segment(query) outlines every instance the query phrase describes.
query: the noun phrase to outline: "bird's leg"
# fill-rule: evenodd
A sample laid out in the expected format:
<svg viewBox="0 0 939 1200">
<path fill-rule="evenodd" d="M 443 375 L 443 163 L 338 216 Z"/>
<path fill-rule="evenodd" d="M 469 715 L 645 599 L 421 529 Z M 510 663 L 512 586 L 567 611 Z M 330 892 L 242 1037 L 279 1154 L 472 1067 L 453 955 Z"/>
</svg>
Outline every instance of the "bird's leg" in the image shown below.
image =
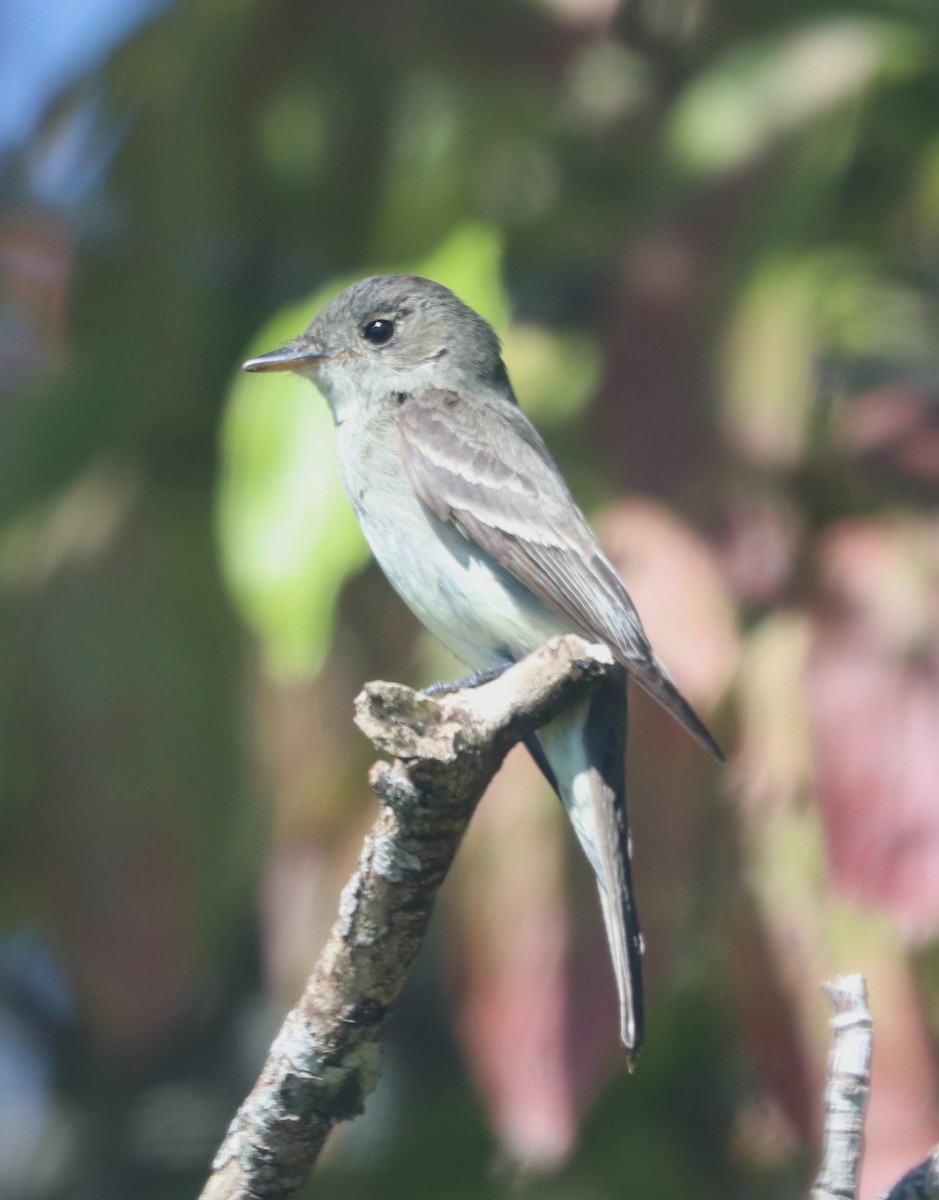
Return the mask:
<svg viewBox="0 0 939 1200">
<path fill-rule="evenodd" d="M 449 694 L 459 690 L 477 687 L 498 678 L 512 663 L 500 663 L 492 667 L 481 669 L 462 679 L 450 682 L 439 682 L 421 689 L 421 693 L 431 697 Z"/>
</svg>

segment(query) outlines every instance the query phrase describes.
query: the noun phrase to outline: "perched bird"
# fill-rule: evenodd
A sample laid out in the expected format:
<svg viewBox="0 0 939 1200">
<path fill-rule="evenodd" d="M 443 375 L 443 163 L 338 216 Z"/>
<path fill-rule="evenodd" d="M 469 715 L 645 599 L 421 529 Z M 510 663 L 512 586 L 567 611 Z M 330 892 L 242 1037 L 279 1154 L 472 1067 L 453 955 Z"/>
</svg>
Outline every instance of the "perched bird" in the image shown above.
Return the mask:
<svg viewBox="0 0 939 1200">
<path fill-rule="evenodd" d="M 544 442 L 517 404 L 501 356 L 499 339 L 486 321 L 443 285 L 416 276 L 378 276 L 356 283 L 334 298 L 299 337 L 283 348 L 245 362 L 245 371 L 293 371 L 310 379 L 325 397 L 338 428 L 338 455 L 345 488 L 371 549 L 394 588 L 427 628 L 480 678 L 492 676 L 558 634 L 575 633 L 608 646 L 626 671 L 719 760 L 722 753 L 652 651 L 630 597 L 570 493 Z M 643 1039 L 642 944 L 632 890 L 625 786 L 626 686 L 624 681 L 600 689 L 540 730 L 526 744 L 563 803 L 597 879 L 619 996 L 621 1036 L 631 1065 Z"/>
</svg>

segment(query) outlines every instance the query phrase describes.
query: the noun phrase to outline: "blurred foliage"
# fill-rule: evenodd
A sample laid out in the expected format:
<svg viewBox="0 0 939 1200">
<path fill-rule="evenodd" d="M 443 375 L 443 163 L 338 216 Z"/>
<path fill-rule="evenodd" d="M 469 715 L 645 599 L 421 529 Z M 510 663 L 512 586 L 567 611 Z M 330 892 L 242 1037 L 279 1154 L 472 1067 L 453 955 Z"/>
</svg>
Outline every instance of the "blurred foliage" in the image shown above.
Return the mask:
<svg viewBox="0 0 939 1200">
<path fill-rule="evenodd" d="M 364 1118 L 344 1133 L 326 1170 L 332 1196 L 797 1195 L 811 1167 L 827 1041 L 819 981 L 842 967 L 868 972 L 878 1033 L 865 1193 L 886 1185 L 939 1139 L 935 1045 L 939 911 L 939 523 L 939 26 L 932 0 L 676 0 L 311 4 L 298 0 L 95 0 L 100 9 L 42 0 L 52 38 L 22 19 L 21 0 L 0 0 L 0 27 L 29 70 L 5 69 L 9 125 L 18 87 L 55 81 L 0 154 L 0 1178 L 0 1197 L 191 1195 L 330 921 L 372 810 L 365 782 L 369 753 L 350 724 L 352 696 L 373 675 L 422 682 L 433 652 L 372 566 L 337 482 L 328 409 L 301 380 L 236 374 L 242 359 L 290 340 L 346 281 L 377 271 L 419 271 L 448 284 L 496 325 L 519 399 L 545 433 L 577 496 L 594 515 L 662 656 L 715 723 L 734 760 L 720 781 L 668 721 L 636 699 L 630 732 L 636 868 L 648 947 L 650 1041 L 634 1078 L 623 1078 L 592 884 L 523 757 L 507 765 L 478 816 L 427 956 L 394 1020 L 386 1078 Z M 91 43 L 65 22 L 80 13 L 96 27 Z M 56 75 L 47 65 L 67 47 L 75 59 Z"/>
</svg>

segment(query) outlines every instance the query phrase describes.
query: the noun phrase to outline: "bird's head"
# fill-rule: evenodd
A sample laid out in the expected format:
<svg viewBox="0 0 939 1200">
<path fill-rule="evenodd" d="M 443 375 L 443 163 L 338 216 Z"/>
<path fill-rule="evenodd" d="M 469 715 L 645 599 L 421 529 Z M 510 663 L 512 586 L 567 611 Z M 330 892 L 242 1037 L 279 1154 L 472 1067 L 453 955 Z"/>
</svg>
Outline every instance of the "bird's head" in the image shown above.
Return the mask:
<svg viewBox="0 0 939 1200">
<path fill-rule="evenodd" d="M 329 302 L 301 335 L 283 348 L 246 361 L 245 371 L 292 371 L 308 377 L 319 387 L 340 421 L 346 406 L 381 399 L 392 393 L 411 392 L 426 388 L 460 389 L 472 385 L 494 385 L 504 379 L 499 340 L 487 322 L 443 285 L 417 276 L 374 276 L 352 285 Z"/>
</svg>

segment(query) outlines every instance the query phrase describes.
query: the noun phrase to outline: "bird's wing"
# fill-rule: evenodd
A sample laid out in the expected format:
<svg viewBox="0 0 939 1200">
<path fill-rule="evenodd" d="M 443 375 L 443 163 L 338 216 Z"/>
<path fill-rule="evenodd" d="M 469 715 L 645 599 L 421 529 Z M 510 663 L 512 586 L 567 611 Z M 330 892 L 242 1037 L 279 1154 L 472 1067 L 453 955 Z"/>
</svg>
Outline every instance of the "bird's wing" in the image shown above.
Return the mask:
<svg viewBox="0 0 939 1200">
<path fill-rule="evenodd" d="M 722 754 L 708 731 L 679 692 L 653 654 L 632 601 L 567 488 L 544 443 L 519 408 L 499 400 L 468 401 L 457 392 L 432 389 L 403 396 L 398 407 L 398 436 L 403 465 L 419 497 L 440 519 L 448 521 L 569 622 L 573 630 L 592 641 L 607 644 L 633 677 L 675 716 L 701 744 L 719 759 Z"/>
</svg>

